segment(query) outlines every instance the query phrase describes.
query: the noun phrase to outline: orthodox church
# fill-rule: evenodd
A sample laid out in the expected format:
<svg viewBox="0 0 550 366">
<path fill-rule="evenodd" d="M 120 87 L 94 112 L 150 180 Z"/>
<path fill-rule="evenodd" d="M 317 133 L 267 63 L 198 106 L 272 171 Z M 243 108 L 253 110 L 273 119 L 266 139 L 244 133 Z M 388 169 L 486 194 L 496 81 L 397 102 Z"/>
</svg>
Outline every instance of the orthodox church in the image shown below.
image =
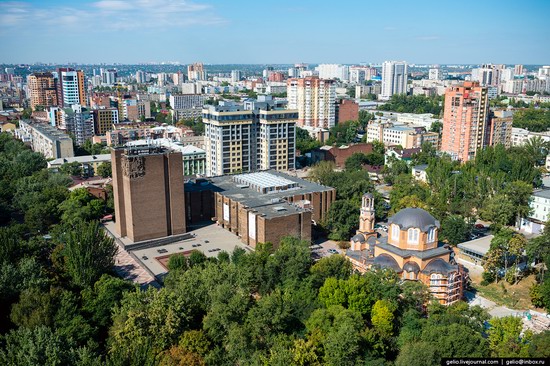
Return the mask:
<svg viewBox="0 0 550 366">
<path fill-rule="evenodd" d="M 364 272 L 372 268 L 391 268 L 400 275 L 403 280 L 418 280 L 423 282 L 429 289 L 432 294 L 441 304 L 449 305 L 461 299 L 463 294 L 463 282 L 464 272 L 460 265 L 456 264 L 452 255 L 452 250 L 438 241 L 438 235 L 441 223 L 425 210 L 418 208 L 405 208 L 388 219 L 388 236 L 381 236 L 374 230 L 375 220 L 374 199 L 372 194 L 367 193 L 362 196 L 362 206 L 360 212 L 359 229 L 350 241 L 350 247 L 346 252 L 346 256 L 352 263 L 355 269 L 360 272 Z"/>
</svg>

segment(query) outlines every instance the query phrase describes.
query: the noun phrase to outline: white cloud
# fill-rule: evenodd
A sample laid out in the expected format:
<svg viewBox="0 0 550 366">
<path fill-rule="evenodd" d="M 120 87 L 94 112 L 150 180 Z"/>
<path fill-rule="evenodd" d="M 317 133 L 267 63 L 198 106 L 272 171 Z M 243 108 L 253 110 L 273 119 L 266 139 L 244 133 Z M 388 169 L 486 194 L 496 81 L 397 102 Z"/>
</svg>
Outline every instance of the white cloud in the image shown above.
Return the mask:
<svg viewBox="0 0 550 366">
<path fill-rule="evenodd" d="M 101 31 L 147 29 L 169 29 L 200 25 L 221 25 L 228 21 L 217 15 L 210 5 L 181 0 L 100 0 L 79 8 L 62 6 L 54 7 L 46 5 L 32 5 L 26 2 L 8 2 L 0 3 L 0 29 L 20 27 L 35 31 L 54 30 L 59 31 L 60 26 L 67 31 Z"/>
</svg>

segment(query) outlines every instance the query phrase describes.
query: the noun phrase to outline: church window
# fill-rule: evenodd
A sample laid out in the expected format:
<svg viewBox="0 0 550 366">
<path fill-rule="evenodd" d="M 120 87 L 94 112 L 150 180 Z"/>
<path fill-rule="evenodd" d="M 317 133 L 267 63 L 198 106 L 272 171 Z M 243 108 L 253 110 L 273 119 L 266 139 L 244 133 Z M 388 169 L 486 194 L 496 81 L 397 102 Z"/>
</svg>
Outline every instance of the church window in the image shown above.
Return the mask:
<svg viewBox="0 0 550 366">
<path fill-rule="evenodd" d="M 428 231 L 428 238 L 427 242 L 430 243 L 434 242 L 435 241 L 435 237 L 436 229 L 434 228 L 430 228 Z"/>
<path fill-rule="evenodd" d="M 442 276 L 441 274 L 431 274 L 430 279 L 430 285 L 433 286 L 439 286 Z"/>
<path fill-rule="evenodd" d="M 413 244 L 418 244 L 419 240 L 419 229 L 409 229 L 408 232 L 408 243 Z"/>
<path fill-rule="evenodd" d="M 392 230 L 391 235 L 392 239 L 397 240 L 399 240 L 400 229 L 398 225 L 392 225 Z"/>
</svg>

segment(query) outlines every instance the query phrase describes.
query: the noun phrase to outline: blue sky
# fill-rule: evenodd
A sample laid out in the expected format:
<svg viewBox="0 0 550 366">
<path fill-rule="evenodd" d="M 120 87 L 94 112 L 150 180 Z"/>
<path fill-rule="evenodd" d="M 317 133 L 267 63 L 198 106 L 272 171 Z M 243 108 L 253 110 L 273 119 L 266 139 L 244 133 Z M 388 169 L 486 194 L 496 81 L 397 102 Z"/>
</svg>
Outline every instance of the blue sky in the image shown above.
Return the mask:
<svg viewBox="0 0 550 366">
<path fill-rule="evenodd" d="M 405 60 L 411 63 L 501 63 L 550 64 L 550 0 L 475 0 L 449 1 L 445 0 L 367 1 L 235 0 L 42 0 L 0 1 L 0 63 L 65 62 L 93 63 L 109 62 L 130 63 L 164 61 L 219 63 L 339 63 L 380 62 L 391 59 Z"/>
</svg>

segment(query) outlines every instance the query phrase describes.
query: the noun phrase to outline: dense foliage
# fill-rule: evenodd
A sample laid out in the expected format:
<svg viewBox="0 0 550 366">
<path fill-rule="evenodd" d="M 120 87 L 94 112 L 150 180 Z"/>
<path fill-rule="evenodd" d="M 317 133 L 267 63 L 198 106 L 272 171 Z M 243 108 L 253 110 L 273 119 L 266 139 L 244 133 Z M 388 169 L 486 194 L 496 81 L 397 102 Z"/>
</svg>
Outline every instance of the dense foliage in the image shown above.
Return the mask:
<svg viewBox="0 0 550 366">
<path fill-rule="evenodd" d="M 548 131 L 550 128 L 550 109 L 544 109 L 526 108 L 514 112 L 513 119 L 513 127 L 522 128 L 526 129 L 533 132 L 539 132 Z"/>
<path fill-rule="evenodd" d="M 303 154 L 307 153 L 321 146 L 321 143 L 317 140 L 311 137 L 309 133 L 306 130 L 296 126 L 296 149 L 299 150 Z"/>
<path fill-rule="evenodd" d="M 379 110 L 403 113 L 416 113 L 421 114 L 426 113 L 430 113 L 438 117 L 442 111 L 443 97 L 433 97 L 433 98 L 422 95 L 408 95 L 400 94 L 398 95 L 393 95 L 388 102 L 378 107 Z"/>
</svg>

